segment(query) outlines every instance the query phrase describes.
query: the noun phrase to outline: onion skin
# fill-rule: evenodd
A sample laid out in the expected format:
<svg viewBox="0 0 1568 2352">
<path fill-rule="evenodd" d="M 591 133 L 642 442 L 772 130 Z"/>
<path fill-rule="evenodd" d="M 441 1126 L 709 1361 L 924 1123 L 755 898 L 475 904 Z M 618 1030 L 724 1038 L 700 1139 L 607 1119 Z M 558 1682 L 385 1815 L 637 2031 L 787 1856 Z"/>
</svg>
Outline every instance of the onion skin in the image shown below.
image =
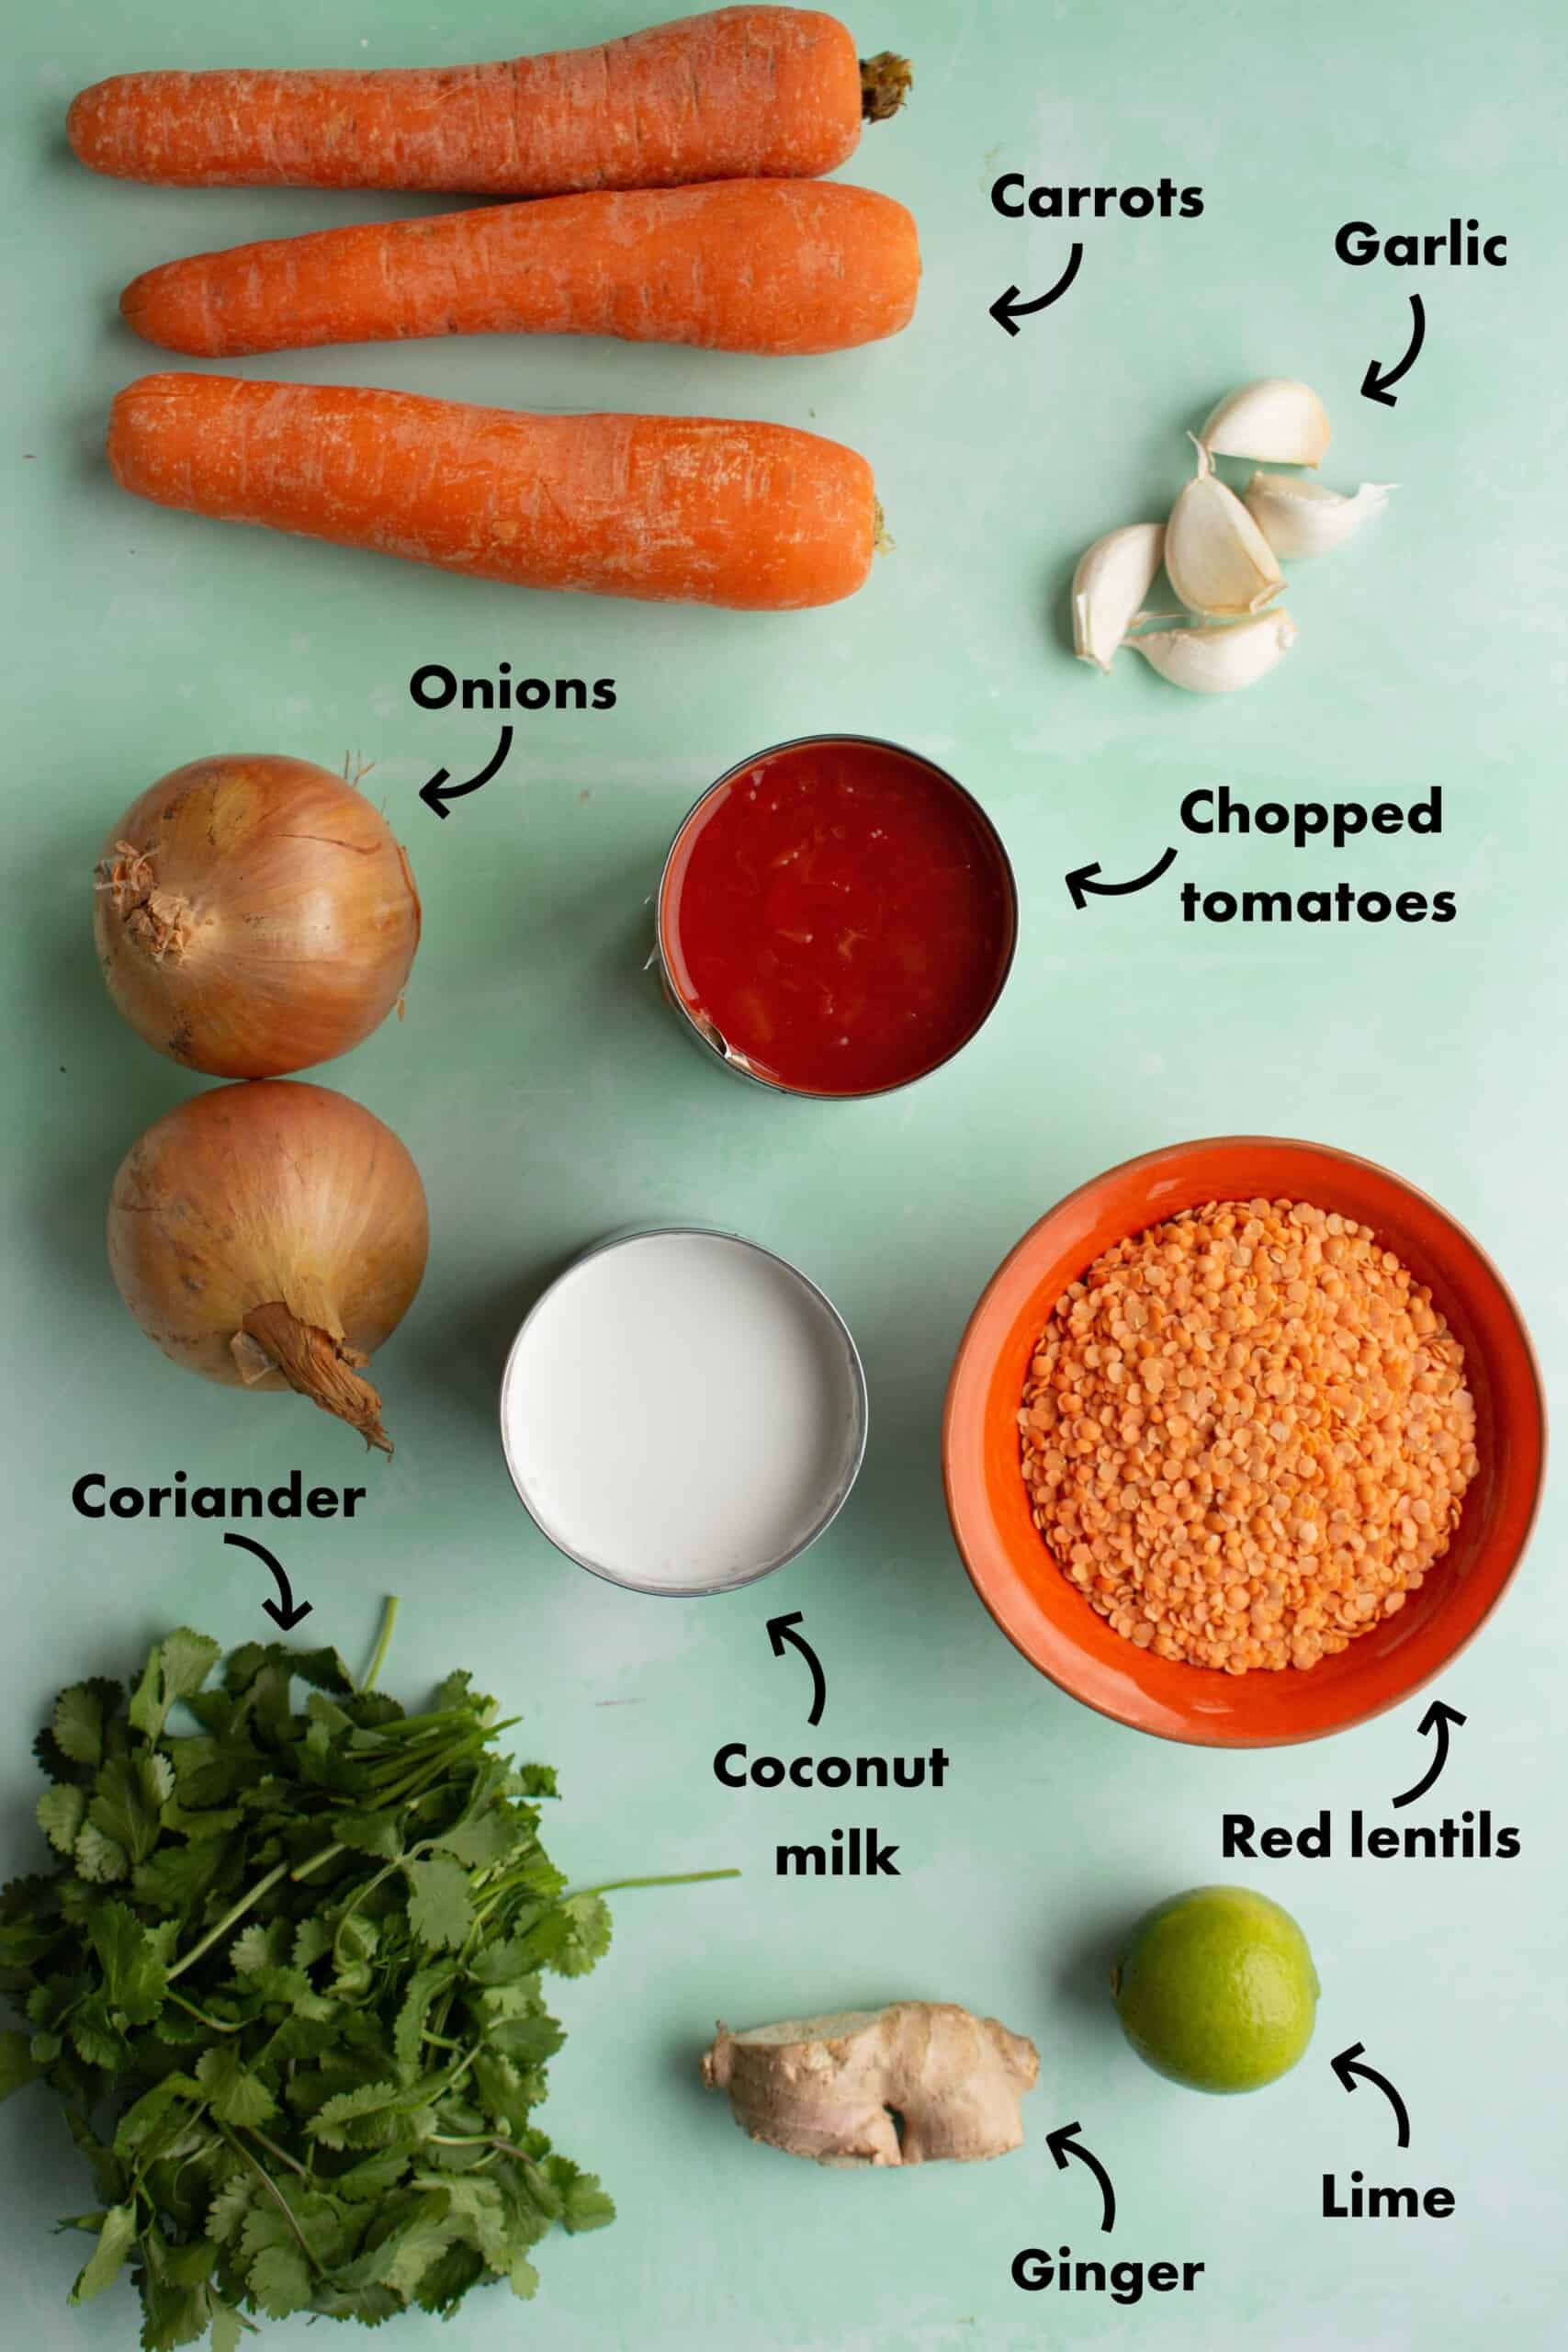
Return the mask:
<svg viewBox="0 0 1568 2352">
<path fill-rule="evenodd" d="M 145 1041 L 187 1069 L 223 1078 L 269 1078 L 308 1068 L 348 1051 L 381 1023 L 401 996 L 420 938 L 421 908 L 406 857 L 383 818 L 355 787 L 323 768 L 288 757 L 259 754 L 214 757 L 177 769 L 142 793 L 110 832 L 96 872 L 95 935 L 99 963 L 115 1005 Z"/>
<path fill-rule="evenodd" d="M 115 1179 L 108 1214 L 108 1260 L 122 1298 L 142 1329 L 174 1362 L 210 1381 L 276 1391 L 291 1388 L 359 1429 L 368 1444 L 390 1454 L 378 1394 L 359 1371 L 405 1314 L 420 1285 L 429 1245 L 426 1204 L 417 1170 L 403 1145 L 378 1119 L 346 1097 L 313 1084 L 265 1080 L 213 1089 L 190 1098 L 153 1124 L 130 1150 Z"/>
</svg>

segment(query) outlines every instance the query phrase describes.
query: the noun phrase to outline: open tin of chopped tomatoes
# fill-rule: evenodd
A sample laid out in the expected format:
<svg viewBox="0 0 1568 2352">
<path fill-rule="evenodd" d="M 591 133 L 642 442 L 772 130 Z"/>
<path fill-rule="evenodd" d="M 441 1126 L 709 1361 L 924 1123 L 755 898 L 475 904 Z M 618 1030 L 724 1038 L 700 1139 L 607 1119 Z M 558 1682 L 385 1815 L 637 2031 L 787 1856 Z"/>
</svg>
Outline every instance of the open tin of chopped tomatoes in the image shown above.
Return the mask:
<svg viewBox="0 0 1568 2352">
<path fill-rule="evenodd" d="M 658 949 L 666 995 L 691 1034 L 729 1071 L 778 1091 L 822 1099 L 856 1099 L 897 1089 L 943 1065 L 978 1031 L 999 999 L 1017 939 L 1017 895 L 1010 865 L 994 826 L 970 793 L 927 758 L 880 739 L 837 734 L 799 739 L 761 752 L 727 772 L 694 805 L 673 839 L 656 897 Z"/>
</svg>

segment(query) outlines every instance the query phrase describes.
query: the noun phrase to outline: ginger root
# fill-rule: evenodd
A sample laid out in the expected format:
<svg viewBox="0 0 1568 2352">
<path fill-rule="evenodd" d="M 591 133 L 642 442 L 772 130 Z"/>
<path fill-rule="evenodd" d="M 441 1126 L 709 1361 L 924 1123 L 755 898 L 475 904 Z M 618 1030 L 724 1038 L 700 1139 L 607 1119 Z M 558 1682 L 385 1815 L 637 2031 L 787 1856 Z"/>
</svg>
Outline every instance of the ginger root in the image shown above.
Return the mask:
<svg viewBox="0 0 1568 2352">
<path fill-rule="evenodd" d="M 836 2166 L 904 2165 L 941 2159 L 982 2161 L 1020 2146 L 1024 2139 L 1018 2102 L 1038 2079 L 1038 2053 L 1032 2042 L 955 2005 L 908 2000 L 877 2010 L 837 2013 L 733 2032 L 721 2022 L 701 2065 L 705 2086 L 728 2090 L 736 2120 L 750 2136 L 792 2154 Z"/>
</svg>

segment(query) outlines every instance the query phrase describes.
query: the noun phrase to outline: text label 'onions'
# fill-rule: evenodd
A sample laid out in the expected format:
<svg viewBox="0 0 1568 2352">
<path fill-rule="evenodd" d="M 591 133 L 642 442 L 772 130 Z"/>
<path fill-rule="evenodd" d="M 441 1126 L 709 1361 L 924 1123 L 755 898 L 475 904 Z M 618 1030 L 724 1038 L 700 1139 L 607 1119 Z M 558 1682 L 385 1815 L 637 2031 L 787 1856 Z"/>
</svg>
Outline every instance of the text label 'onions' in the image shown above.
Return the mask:
<svg viewBox="0 0 1568 2352">
<path fill-rule="evenodd" d="M 111 831 L 97 870 L 94 923 L 100 963 L 114 1002 L 143 1039 L 186 1067 L 224 1078 L 279 1077 L 344 1054 L 376 1029 L 400 998 L 419 940 L 421 909 L 407 860 L 382 816 L 353 785 L 309 763 L 273 755 L 233 755 L 196 762 L 175 771 L 144 792 Z"/>
<path fill-rule="evenodd" d="M 419 1289 L 428 1246 L 426 1204 L 418 1172 L 402 1144 L 374 1114 L 342 1095 L 310 1084 L 265 1081 L 215 1089 L 191 1098 L 153 1124 L 131 1148 L 115 1179 L 108 1216 L 109 1262 L 122 1296 L 141 1328 L 173 1361 L 209 1380 L 272 1390 L 290 1388 L 358 1429 L 368 1443 L 390 1454 L 378 1392 L 361 1374 L 375 1350 L 397 1327 Z"/>
</svg>

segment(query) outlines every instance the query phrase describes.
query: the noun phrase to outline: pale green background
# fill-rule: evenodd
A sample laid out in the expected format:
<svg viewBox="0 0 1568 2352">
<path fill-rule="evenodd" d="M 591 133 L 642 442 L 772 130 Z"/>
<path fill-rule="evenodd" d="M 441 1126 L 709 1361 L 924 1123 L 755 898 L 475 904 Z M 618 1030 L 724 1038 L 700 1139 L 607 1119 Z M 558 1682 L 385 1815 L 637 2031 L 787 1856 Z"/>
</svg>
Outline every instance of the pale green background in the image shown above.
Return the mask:
<svg viewBox="0 0 1568 2352">
<path fill-rule="evenodd" d="M 917 61 L 907 116 L 867 138 L 856 169 L 919 217 L 928 276 L 916 326 L 895 345 L 818 361 L 774 363 L 592 343 L 416 345 L 250 362 L 251 373 L 362 381 L 519 405 L 710 411 L 815 424 L 874 459 L 897 548 L 853 604 L 815 615 L 749 616 L 550 599 L 226 531 L 128 503 L 98 454 L 113 390 L 158 362 L 117 323 L 115 298 L 155 260 L 268 232 L 393 213 L 397 200 L 257 192 L 188 196 L 93 181 L 60 139 L 73 88 L 116 69 L 155 63 L 401 63 L 491 54 L 632 29 L 639 0 L 279 0 L 261 10 L 47 0 L 11 26 L 1 220 L 8 277 L 9 1635 L 3 1648 L 6 1858 L 32 1866 L 28 1739 L 56 1686 L 87 1670 L 122 1670 L 154 1634 L 188 1619 L 229 1639 L 264 1633 L 257 1570 L 213 1530 L 87 1525 L 72 1513 L 71 1483 L 100 1466 L 114 1479 L 344 1479 L 365 1473 L 344 1431 L 292 1402 L 201 1387 L 158 1359 L 118 1305 L 104 1265 L 100 1222 L 115 1162 L 191 1081 L 138 1044 L 104 999 L 87 938 L 90 865 L 100 838 L 142 785 L 177 763 L 220 749 L 361 753 L 408 843 L 425 900 L 425 938 L 402 1023 L 326 1073 L 405 1137 L 424 1171 L 434 1249 L 424 1295 L 380 1363 L 397 1461 L 370 1466 L 364 1525 L 303 1531 L 284 1544 L 309 1630 L 358 1656 L 394 1586 L 406 1597 L 389 1681 L 411 1697 L 457 1662 L 521 1709 L 568 1796 L 552 1841 L 581 1877 L 737 1862 L 739 1885 L 625 1897 L 609 1962 L 559 2001 L 571 2035 L 544 2118 L 580 2160 L 601 2166 L 622 2218 L 610 2233 L 545 2249 L 543 2300 L 525 2312 L 501 2292 L 469 2301 L 451 2332 L 416 2315 L 386 2339 L 405 2348 L 650 2346 L 761 2352 L 1138 2341 L 1199 2352 L 1541 2352 L 1561 2338 L 1562 1904 L 1561 1513 L 1550 1508 L 1517 1587 L 1474 1651 L 1442 1679 L 1470 1716 L 1441 1792 L 1421 1816 L 1488 1804 L 1523 1839 L 1518 1860 L 1270 1865 L 1249 1875 L 1298 1908 L 1325 1992 L 1313 2052 L 1283 2086 L 1256 2100 L 1208 2103 L 1149 2076 L 1121 2045 L 1098 1972 L 1107 1937 L 1173 1888 L 1225 1874 L 1217 1844 L 1223 1806 L 1298 1822 L 1323 1804 L 1377 1809 L 1422 1769 L 1421 1702 L 1325 1747 L 1232 1759 L 1148 1744 L 1077 1709 L 1013 1656 L 972 1597 L 946 1533 L 935 1453 L 950 1355 L 977 1290 L 1018 1232 L 1062 1192 L 1123 1156 L 1185 1136 L 1241 1128 L 1320 1137 L 1386 1160 L 1436 1193 L 1517 1283 L 1551 1376 L 1568 1346 L 1563 1283 L 1562 238 L 1567 48 L 1549 0 L 1477 10 L 1461 0 L 1050 6 L 865 1 L 854 30 L 863 50 L 907 49 Z M 864 1350 L 874 1398 L 870 1456 L 830 1536 L 774 1580 L 728 1600 L 641 1601 L 577 1572 L 545 1546 L 512 1499 L 493 1428 L 496 1378 L 509 1331 L 541 1272 L 606 1229 L 648 1218 L 729 1224 L 795 1258 L 837 1297 Z M 641 970 L 643 905 L 670 831 L 705 780 L 755 747 L 814 727 L 886 731 L 953 763 L 999 821 L 1017 863 L 1025 911 L 1005 1003 L 957 1065 L 911 1092 L 861 1107 L 785 1103 L 724 1082 L 681 1042 Z M 1386 521 L 1350 552 L 1302 571 L 1299 647 L 1271 683 L 1228 703 L 1183 698 L 1128 660 L 1109 684 L 1073 666 L 1062 607 L 1072 562 L 1103 528 L 1161 507 L 1184 476 L 1184 428 L 1231 382 L 1299 373 L 1322 389 L 1337 429 L 1327 478 L 1403 484 Z M 1043 2084 L 1028 2107 L 1030 2146 L 993 2168 L 824 2175 L 747 2145 L 694 2085 L 695 2056 L 714 2017 L 776 2014 L 917 1993 L 966 1999 L 1038 2041 Z M 1455 888 L 1460 916 L 1446 929 L 1183 929 L 1172 891 L 1070 911 L 1063 870 L 1142 871 L 1192 784 L 1406 799 L 1442 782 L 1441 841 L 1371 841 L 1348 855 L 1187 842 L 1177 875 L 1300 888 L 1310 882 Z M 872 1885 L 784 1884 L 770 1867 L 778 1838 L 853 1817 L 834 1799 L 720 1790 L 709 1771 L 723 1739 L 787 1753 L 808 1743 L 805 1672 L 769 1657 L 764 1621 L 803 1608 L 830 1678 L 817 1746 L 889 1752 L 946 1746 L 952 1783 L 868 1816 L 900 1841 L 904 1876 Z M 130 2290 L 73 2314 L 62 2301 L 81 2244 L 46 2233 L 80 2177 L 42 2098 L 28 2093 L 1 2120 L 9 2332 L 41 2352 L 130 2344 Z M 526 721 L 507 774 L 439 828 L 414 794 L 436 764 L 471 773 L 492 726 L 415 713 L 410 672 L 424 662 L 615 677 L 612 713 Z M 1078 284 L 1009 342 L 985 309 L 1010 280 L 1039 289 L 1069 241 L 991 213 L 985 194 L 1009 166 L 1033 180 L 1158 180 L 1204 188 L 1201 219 L 1091 224 Z M 1079 2118 L 1122 2200 L 1114 2251 L 1208 2265 L 1199 2293 L 1145 2302 L 1021 2296 L 1007 2267 L 1021 2245 L 1099 2250 L 1096 2195 L 1050 2163 L 1050 2129 Z M 1350 272 L 1332 256 L 1338 224 L 1414 229 L 1475 209 L 1510 239 L 1506 269 Z M 1459 2211 L 1449 2223 L 1332 2225 L 1317 2219 L 1318 2176 L 1360 2164 L 1373 2178 L 1448 2183 Z M 1376 2092 L 1343 2093 L 1327 2057 L 1353 2039 L 1404 2087 L 1416 2121 L 1406 2162 Z M 1417 285 L 1429 334 L 1395 411 L 1357 396 L 1365 360 L 1402 349 Z"/>
</svg>

